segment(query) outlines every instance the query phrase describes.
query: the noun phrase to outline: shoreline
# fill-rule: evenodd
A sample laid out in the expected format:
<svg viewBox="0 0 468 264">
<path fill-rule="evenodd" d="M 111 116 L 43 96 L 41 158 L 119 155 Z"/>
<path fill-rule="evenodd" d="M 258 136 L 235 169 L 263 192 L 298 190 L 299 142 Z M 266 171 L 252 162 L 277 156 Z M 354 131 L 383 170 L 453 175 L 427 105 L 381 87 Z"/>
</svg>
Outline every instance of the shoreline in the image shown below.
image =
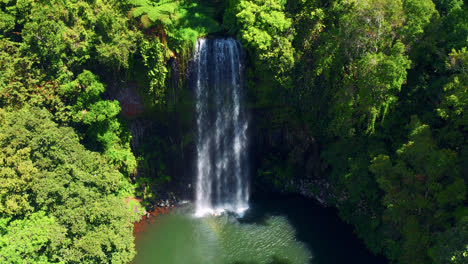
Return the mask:
<svg viewBox="0 0 468 264">
<path fill-rule="evenodd" d="M 141 233 L 142 233 L 151 225 L 157 222 L 157 218 L 162 215 L 164 215 L 169 213 L 176 207 L 173 205 L 171 205 L 167 207 L 156 207 L 152 210 L 148 212 L 143 216 L 141 217 L 139 221 L 134 223 L 133 232 L 133 236 L 137 239 Z"/>
</svg>

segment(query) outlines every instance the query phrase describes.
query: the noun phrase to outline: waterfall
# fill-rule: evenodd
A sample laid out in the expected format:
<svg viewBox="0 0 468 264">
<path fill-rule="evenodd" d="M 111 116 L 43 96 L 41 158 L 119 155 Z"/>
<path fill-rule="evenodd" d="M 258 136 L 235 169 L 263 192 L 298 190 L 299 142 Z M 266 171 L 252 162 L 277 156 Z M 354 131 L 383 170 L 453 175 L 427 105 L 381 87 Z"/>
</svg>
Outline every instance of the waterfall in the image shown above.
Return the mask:
<svg viewBox="0 0 468 264">
<path fill-rule="evenodd" d="M 241 214 L 248 208 L 249 193 L 247 147 L 247 135 L 248 121 L 243 99 L 242 48 L 239 42 L 232 38 L 225 39 L 198 39 L 196 46 L 194 63 L 195 67 L 193 87 L 196 93 L 197 133 L 197 165 L 195 213 L 198 217 L 208 214 L 217 214 L 225 211 L 229 211 Z"/>
</svg>

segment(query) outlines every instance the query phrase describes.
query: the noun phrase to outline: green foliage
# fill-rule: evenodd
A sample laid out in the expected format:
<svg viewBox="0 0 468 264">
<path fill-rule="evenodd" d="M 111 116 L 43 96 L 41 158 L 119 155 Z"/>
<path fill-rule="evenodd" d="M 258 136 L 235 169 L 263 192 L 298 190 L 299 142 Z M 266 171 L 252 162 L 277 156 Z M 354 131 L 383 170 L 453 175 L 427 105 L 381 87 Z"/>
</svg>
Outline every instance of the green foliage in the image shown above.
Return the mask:
<svg viewBox="0 0 468 264">
<path fill-rule="evenodd" d="M 187 63 L 187 57 L 194 47 L 198 37 L 202 37 L 210 33 L 218 32 L 221 28 L 219 24 L 213 19 L 214 13 L 213 9 L 208 5 L 202 5 L 196 1 L 182 0 L 129 0 L 128 3 L 132 8 L 128 14 L 133 18 L 138 18 L 140 26 L 143 28 L 146 34 L 146 38 L 142 39 L 139 45 L 139 51 L 146 74 L 145 86 L 148 86 L 145 90 L 153 106 L 161 106 L 165 104 L 168 91 L 166 82 L 168 74 L 167 61 L 171 58 L 178 58 L 181 64 Z"/>
<path fill-rule="evenodd" d="M 401 28 L 404 22 L 403 9 L 402 1 L 376 0 L 370 0 L 366 1 L 353 1 L 354 5 L 349 8 L 349 11 L 344 13 L 339 19 L 339 41 L 342 49 L 344 49 L 345 55 L 349 59 L 364 57 L 367 52 L 377 53 L 378 52 L 387 52 L 392 49 L 396 36 L 395 32 Z"/>
<path fill-rule="evenodd" d="M 147 177 L 145 178 L 142 177 L 137 179 L 135 183 L 136 193 L 138 197 L 142 197 L 144 199 L 145 203 L 148 203 L 156 200 L 157 197 L 154 194 L 155 180 L 152 178 Z"/>
<path fill-rule="evenodd" d="M 0 11 L 0 32 L 2 33 L 11 31 L 14 28 L 15 24 L 15 18 L 13 15 L 6 13 L 1 10 Z"/>
<path fill-rule="evenodd" d="M 165 103 L 166 89 L 165 91 L 166 85 L 165 81 L 168 71 L 166 65 L 166 58 L 164 54 L 165 50 L 164 45 L 157 39 L 150 42 L 151 41 L 144 40 L 140 46 L 143 63 L 147 71 L 147 75 L 149 79 L 149 86 L 148 93 L 154 104 L 160 104 Z"/>
<path fill-rule="evenodd" d="M 443 91 L 441 95 L 441 100 L 436 110 L 439 117 L 448 124 L 441 129 L 440 140 L 446 145 L 459 150 L 462 146 L 466 146 L 468 141 L 467 133 L 468 131 L 468 74 L 466 70 L 468 63 L 468 53 L 465 47 L 458 51 L 454 50 L 450 53 L 448 67 L 451 74 L 447 82 L 443 87 Z"/>
<path fill-rule="evenodd" d="M 70 116 L 71 120 L 79 125 L 84 125 L 86 139 L 85 143 L 89 148 L 100 150 L 106 155 L 113 164 L 115 164 L 127 174 L 132 174 L 136 167 L 136 160 L 130 149 L 130 136 L 124 128 L 118 118 L 120 112 L 120 108 L 117 101 L 102 100 L 99 95 L 104 92 L 105 88 L 103 84 L 99 82 L 98 77 L 90 72 L 85 70 L 74 80 L 61 86 L 59 93 L 68 105 L 69 112 L 64 112 Z"/>
<path fill-rule="evenodd" d="M 284 190 L 290 188 L 289 182 L 299 182 L 305 177 L 315 177 L 331 184 L 334 191 L 328 202 L 338 207 L 341 218 L 355 226 L 356 232 L 373 252 L 382 253 L 396 263 L 431 263 L 430 256 L 434 259 L 434 250 L 429 251 L 435 244 L 442 245 L 437 234 L 453 227 L 454 223 L 466 214 L 468 138 L 466 109 L 466 44 L 468 33 L 468 10 L 462 1 L 363 0 L 355 1 L 326 1 L 290 0 L 283 11 L 286 18 L 290 18 L 294 38 L 292 42 L 294 62 L 286 75 L 292 80 L 289 84 L 274 85 L 269 76 L 271 64 L 264 63 L 262 68 L 259 57 L 262 51 L 251 47 L 244 41 L 256 70 L 249 71 L 250 88 L 255 106 L 262 109 L 262 116 L 275 116 L 279 111 L 283 120 L 298 120 L 282 123 L 281 128 L 297 135 L 305 132 L 303 127 L 309 127 L 321 148 L 321 175 L 303 175 L 300 170 L 309 166 L 309 162 L 295 162 L 289 159 L 279 159 L 271 163 L 271 156 L 263 157 L 264 166 L 259 173 Z M 268 11 L 250 11 L 249 6 L 261 1 L 233 1 L 225 17 L 234 33 L 238 29 L 242 40 L 242 23 L 258 28 L 257 17 L 267 16 Z M 295 172 L 283 182 L 285 173 L 272 173 L 277 168 L 286 168 L 294 166 Z M 445 251 L 445 260 L 465 250 L 461 243 L 451 248 L 453 254 Z M 243 6 L 245 16 L 237 20 L 235 7 L 241 2 L 248 3 Z M 294 152 L 295 146 L 285 146 L 281 154 L 287 156 Z M 278 129 L 276 123 L 265 122 L 262 126 Z M 266 37 L 258 36 L 258 47 Z"/>
<path fill-rule="evenodd" d="M 440 106 L 437 110 L 439 114 L 443 119 L 458 123 L 457 126 L 462 126 L 464 130 L 468 129 L 468 56 L 468 49 L 465 47 L 459 51 L 453 50 L 450 54 L 448 66 L 454 73 L 450 78 L 450 80 L 444 87 L 444 92 L 442 101 Z"/>
<path fill-rule="evenodd" d="M 231 26 L 239 29 L 239 36 L 245 47 L 251 51 L 254 56 L 255 66 L 258 71 L 263 71 L 267 70 L 274 74 L 276 80 L 283 84 L 287 84 L 288 80 L 287 74 L 294 65 L 294 49 L 292 45 L 292 41 L 294 36 L 294 30 L 291 28 L 292 24 L 292 19 L 288 18 L 285 12 L 285 5 L 286 1 L 280 0 L 241 0 L 234 3 L 234 7 L 232 12 L 235 17 L 235 25 Z M 233 15 L 228 13 L 226 19 Z"/>
<path fill-rule="evenodd" d="M 128 68 L 128 60 L 130 53 L 135 47 L 136 34 L 128 29 L 126 23 L 127 19 L 123 16 L 114 15 L 119 12 L 114 1 L 95 1 L 91 3 L 80 1 L 52 1 L 46 4 L 32 4 L 32 8 L 22 31 L 22 47 L 24 51 L 39 58 L 41 65 L 44 69 L 62 74 L 88 62 L 92 58 L 102 65 L 117 69 L 122 66 Z"/>
<path fill-rule="evenodd" d="M 280 130 L 295 138 L 294 146 L 284 146 L 263 157 L 257 174 L 278 189 L 296 190 L 294 184 L 301 181 L 310 160 L 308 147 L 298 145 L 314 141 L 321 146 L 320 180 L 329 183 L 334 192 L 330 204 L 337 206 L 341 217 L 355 226 L 356 232 L 373 252 L 384 254 L 393 261 L 404 264 L 431 263 L 466 263 L 466 202 L 468 166 L 468 90 L 467 64 L 468 8 L 462 0 L 287 0 L 231 0 L 227 1 L 177 0 L 78 1 L 70 0 L 31 1 L 0 0 L 0 109 L 0 173 L 0 262 L 23 263 L 128 263 L 134 254 L 130 223 L 132 214 L 122 201 L 122 195 L 133 196 L 133 187 L 147 200 L 156 199 L 154 191 L 171 181 L 169 162 L 184 161 L 184 148 L 194 137 L 181 131 L 189 131 L 192 105 L 174 99 L 172 107 L 166 102 L 169 92 L 184 95 L 183 91 L 167 85 L 172 78 L 168 60 L 177 61 L 183 74 L 197 37 L 215 33 L 237 35 L 247 51 L 247 71 L 250 104 L 265 117 L 259 124 L 268 134 Z M 134 173 L 137 163 L 130 147 L 130 134 L 119 116 L 120 108 L 118 102 L 103 99 L 130 78 L 137 78 L 146 100 L 157 107 L 161 125 L 169 127 L 175 114 L 183 123 L 173 125 L 180 134 L 148 139 L 138 151 L 140 171 L 155 177 L 139 177 L 132 186 L 124 177 Z"/>
<path fill-rule="evenodd" d="M 334 99 L 334 104 L 332 108 L 332 115 L 338 118 L 335 123 L 331 125 L 332 129 L 338 128 L 338 130 L 332 132 L 337 135 L 345 134 L 362 121 L 367 133 L 373 133 L 375 129 L 375 123 L 378 118 L 384 119 L 387 112 L 396 102 L 398 98 L 397 96 L 406 78 L 407 73 L 406 70 L 410 67 L 410 62 L 404 54 L 404 47 L 402 43 L 397 42 L 392 49 L 391 54 L 388 56 L 382 53 L 368 53 L 362 58 L 349 66 L 350 73 L 345 75 L 346 81 L 344 85 L 349 86 L 338 93 Z M 343 125 L 353 126 L 342 128 Z M 345 120 L 347 118 L 352 120 Z"/>
<path fill-rule="evenodd" d="M 218 31 L 220 28 L 218 24 L 210 15 L 211 11 L 209 7 L 202 6 L 195 1 L 183 0 L 129 0 L 128 3 L 135 7 L 130 12 L 131 17 L 140 18 L 141 25 L 146 28 L 154 28 L 164 44 L 166 44 L 166 36 L 169 37 L 168 41 L 169 48 L 177 52 L 181 53 L 188 48 L 194 47 L 196 40 L 199 36 L 203 36 L 209 33 Z"/>
<path fill-rule="evenodd" d="M 403 0 L 403 7 L 406 14 L 407 20 L 404 27 L 404 33 L 409 42 L 417 40 L 421 36 L 424 31 L 425 26 L 430 22 L 431 18 L 438 15 L 438 13 L 432 0 Z"/>
<path fill-rule="evenodd" d="M 180 2 L 176 0 L 164 0 L 160 1 L 140 0 L 132 0 L 127 2 L 137 7 L 135 7 L 132 11 L 131 15 L 134 17 L 141 17 L 141 21 L 144 26 L 150 26 L 146 23 L 150 22 L 164 26 L 168 26 L 172 25 L 174 21 L 178 19 L 178 16 L 176 12 L 180 7 Z"/>
<path fill-rule="evenodd" d="M 145 154 L 139 157 L 139 163 L 142 171 L 145 170 L 150 172 L 154 176 L 151 178 L 141 178 L 137 180 L 137 184 L 141 187 L 143 186 L 141 196 L 147 198 L 155 199 L 157 197 L 152 197 L 152 192 L 155 187 L 162 186 L 166 183 L 171 181 L 171 177 L 167 173 L 167 169 L 166 165 L 163 160 L 163 152 L 168 154 L 171 150 L 167 148 L 178 146 L 172 146 L 157 137 L 152 138 L 154 139 L 148 139 L 146 143 L 140 147 L 139 152 Z"/>
<path fill-rule="evenodd" d="M 0 107 L 11 108 L 20 108 L 24 105 L 46 107 L 54 113 L 56 120 L 73 125 L 85 136 L 85 144 L 92 149 L 104 151 L 112 163 L 116 164 L 127 174 L 132 174 L 137 164 L 129 146 L 130 138 L 118 117 L 120 109 L 116 101 L 106 101 L 101 99 L 101 94 L 105 92 L 105 87 L 94 74 L 83 68 L 93 60 L 93 64 L 104 66 L 117 70 L 121 67 L 128 68 L 128 59 L 135 46 L 136 33 L 127 28 L 126 17 L 115 15 L 120 13 L 116 3 L 112 1 L 108 2 L 96 1 L 92 3 L 80 1 L 53 1 L 41 4 L 28 1 L 21 1 L 4 9 L 13 16 L 17 16 L 15 28 L 21 29 L 21 42 L 16 42 L 14 35 L 10 32 L 0 39 Z"/>
<path fill-rule="evenodd" d="M 447 230 L 440 234 L 439 235 L 437 242 L 433 251 L 433 260 L 438 264 L 460 264 L 468 262 L 468 243 L 467 239 L 468 235 L 468 217 L 464 217 L 454 227 Z"/>
<path fill-rule="evenodd" d="M 20 107 L 26 104 L 35 105 L 56 106 L 60 104 L 60 100 L 56 97 L 57 90 L 57 86 L 56 82 L 49 82 L 44 80 L 45 76 L 40 70 L 34 67 L 37 62 L 36 58 L 27 56 L 21 51 L 19 43 L 0 38 L 0 107 Z"/>
<path fill-rule="evenodd" d="M 437 9 L 440 13 L 445 15 L 445 14 L 449 13 L 454 10 L 460 9 L 463 5 L 463 0 L 435 0 L 433 1 L 437 8 Z"/>
<path fill-rule="evenodd" d="M 386 193 L 382 200 L 385 210 L 383 216 L 384 222 L 390 222 L 400 234 L 402 241 L 396 244 L 388 245 L 388 247 L 401 247 L 396 252 L 401 252 L 403 248 L 411 248 L 411 251 L 404 251 L 401 257 L 404 263 L 428 263 L 428 259 L 426 251 L 431 244 L 429 231 L 440 228 L 451 218 L 451 211 L 462 203 L 466 196 L 466 184 L 463 179 L 459 177 L 458 172 L 453 170 L 456 164 L 456 153 L 449 150 L 439 149 L 435 143 L 428 126 L 420 124 L 418 120 L 413 117 L 409 138 L 409 142 L 398 149 L 394 161 L 388 155 L 380 155 L 373 160 L 370 169 L 375 175 L 380 188 Z M 395 234 L 394 240 L 398 240 L 399 235 Z"/>
<path fill-rule="evenodd" d="M 0 259 L 9 263 L 61 263 L 54 258 L 54 252 L 49 252 L 49 255 L 41 254 L 43 251 L 49 249 L 58 250 L 65 239 L 66 228 L 58 225 L 54 217 L 46 216 L 46 212 L 40 211 L 32 214 L 25 219 L 11 221 L 8 226 L 0 229 Z"/>
<path fill-rule="evenodd" d="M 138 200 L 132 199 L 128 202 L 128 208 L 131 213 L 135 213 L 135 211 L 140 216 L 146 215 L 145 214 L 146 210 Z"/>
<path fill-rule="evenodd" d="M 112 166 L 104 156 L 84 149 L 72 128 L 60 127 L 51 120 L 51 116 L 47 111 L 33 108 L 10 112 L 3 112 L 0 119 L 0 160 L 2 164 L 0 171 L 0 179 L 2 183 L 0 189 L 0 229 L 1 259 L 10 255 L 15 263 L 25 263 L 24 259 L 39 263 L 51 262 L 56 263 L 127 263 L 134 257 L 133 241 L 131 223 L 136 217 L 128 212 L 122 198 L 116 195 L 123 184 L 122 174 Z"/>
</svg>

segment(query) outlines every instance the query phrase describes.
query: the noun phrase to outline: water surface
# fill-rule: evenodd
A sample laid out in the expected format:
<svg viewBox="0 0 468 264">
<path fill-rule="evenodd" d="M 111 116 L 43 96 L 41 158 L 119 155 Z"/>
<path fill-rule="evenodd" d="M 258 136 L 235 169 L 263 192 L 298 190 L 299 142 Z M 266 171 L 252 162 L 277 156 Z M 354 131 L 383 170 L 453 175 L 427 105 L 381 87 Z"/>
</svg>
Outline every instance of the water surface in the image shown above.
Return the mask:
<svg viewBox="0 0 468 264">
<path fill-rule="evenodd" d="M 351 227 L 340 220 L 334 210 L 319 207 L 309 200 L 293 196 L 287 197 L 271 196 L 267 197 L 257 197 L 244 217 L 240 220 L 231 215 L 213 216 L 198 218 L 192 216 L 193 208 L 186 207 L 177 209 L 173 213 L 159 217 L 145 232 L 140 234 L 137 240 L 137 249 L 138 253 L 134 263 L 139 264 L 161 263 L 168 264 L 340 264 L 358 263 L 381 264 L 387 263 L 384 259 L 373 256 L 353 233 Z"/>
</svg>

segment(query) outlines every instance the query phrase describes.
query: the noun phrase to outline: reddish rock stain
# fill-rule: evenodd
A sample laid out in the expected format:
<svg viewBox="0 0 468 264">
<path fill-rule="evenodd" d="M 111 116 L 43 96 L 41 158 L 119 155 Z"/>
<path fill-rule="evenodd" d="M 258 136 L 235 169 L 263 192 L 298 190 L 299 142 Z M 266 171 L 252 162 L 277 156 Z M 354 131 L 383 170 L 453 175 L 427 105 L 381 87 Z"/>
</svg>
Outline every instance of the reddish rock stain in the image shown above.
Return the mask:
<svg viewBox="0 0 468 264">
<path fill-rule="evenodd" d="M 135 238 L 135 240 L 138 240 L 141 235 L 147 230 L 149 229 L 151 225 L 156 224 L 159 217 L 166 214 L 170 213 L 174 208 L 174 206 L 169 206 L 171 207 L 157 207 L 155 208 L 140 219 L 140 221 L 134 223 L 133 234 Z"/>
</svg>

